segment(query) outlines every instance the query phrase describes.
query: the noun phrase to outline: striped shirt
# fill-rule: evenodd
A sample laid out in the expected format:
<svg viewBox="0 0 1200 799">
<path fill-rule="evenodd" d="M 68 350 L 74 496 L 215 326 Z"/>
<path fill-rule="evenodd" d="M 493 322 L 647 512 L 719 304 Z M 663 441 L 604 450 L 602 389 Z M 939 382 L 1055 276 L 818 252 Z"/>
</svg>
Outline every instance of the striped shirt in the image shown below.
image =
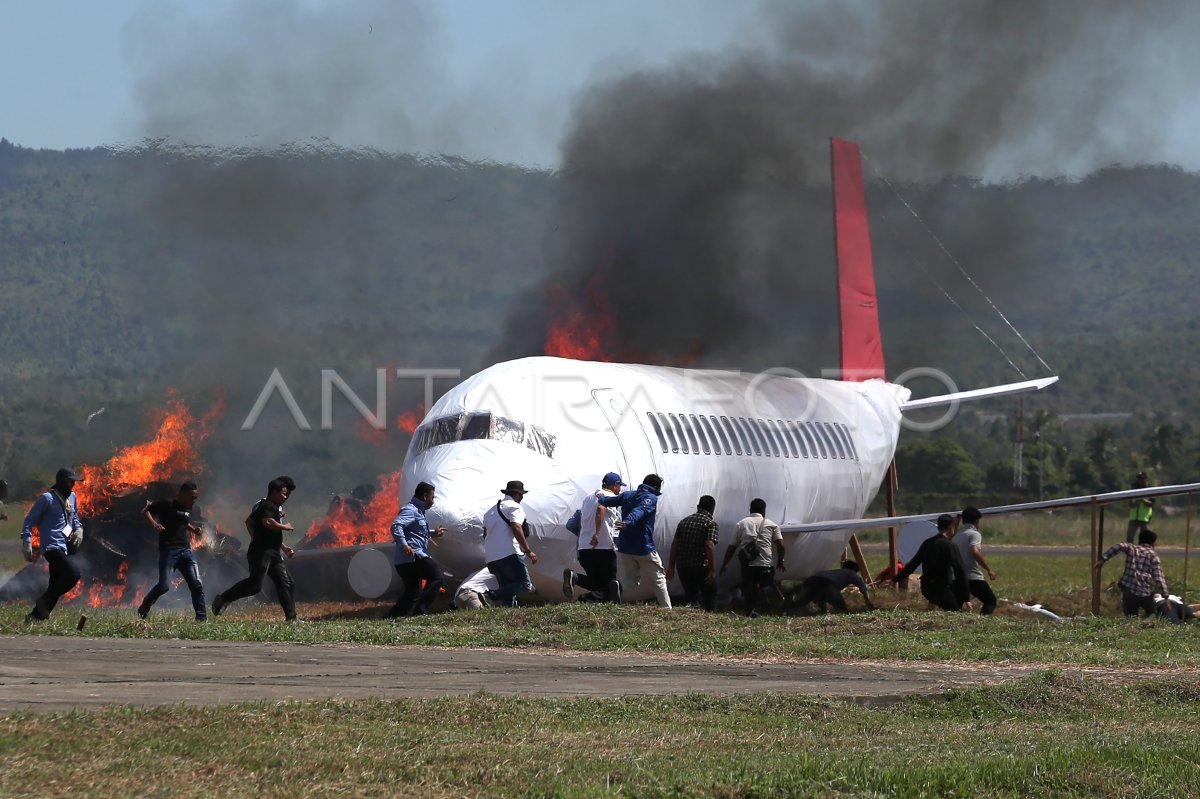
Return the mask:
<svg viewBox="0 0 1200 799">
<path fill-rule="evenodd" d="M 1153 547 L 1149 546 L 1120 542 L 1109 548 L 1102 556 L 1102 561 L 1107 561 L 1118 552 L 1124 552 L 1126 556 L 1125 569 L 1117 584 L 1121 588 L 1131 594 L 1144 597 L 1154 595 L 1156 585 L 1161 589 L 1161 593 L 1165 598 L 1169 593 L 1159 557 Z"/>
</svg>

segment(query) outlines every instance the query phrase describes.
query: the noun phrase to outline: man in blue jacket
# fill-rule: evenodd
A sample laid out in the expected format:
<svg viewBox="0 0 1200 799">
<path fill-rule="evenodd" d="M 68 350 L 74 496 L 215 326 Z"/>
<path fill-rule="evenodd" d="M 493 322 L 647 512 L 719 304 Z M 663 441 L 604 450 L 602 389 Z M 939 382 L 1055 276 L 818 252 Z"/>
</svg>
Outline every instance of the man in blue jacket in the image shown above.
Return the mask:
<svg viewBox="0 0 1200 799">
<path fill-rule="evenodd" d="M 26 618 L 27 622 L 46 620 L 61 597 L 75 587 L 82 575 L 70 555 L 83 543 L 83 528 L 78 516 L 77 499 L 73 491 L 74 485 L 82 479 L 71 470 L 64 468 L 57 471 L 54 487 L 38 497 L 25 519 L 21 534 L 24 558 L 31 563 L 36 557 L 32 545 L 32 528 L 38 527 L 41 553 L 48 563 L 49 585 Z"/>
<path fill-rule="evenodd" d="M 444 581 L 442 570 L 428 552 L 431 537 L 440 537 L 445 533 L 446 527 L 437 527 L 431 534 L 425 515 L 436 499 L 435 486 L 426 482 L 419 482 L 410 501 L 402 508 L 390 527 L 395 544 L 394 567 L 404 584 L 403 593 L 388 615 L 393 618 L 403 617 L 412 612 L 418 615 L 426 614 L 431 603 L 436 597 Z"/>
<path fill-rule="evenodd" d="M 618 529 L 617 550 L 626 584 L 640 585 L 643 570 L 648 571 L 652 577 L 656 599 L 660 607 L 671 609 L 671 604 L 663 565 L 654 543 L 654 531 L 658 499 L 663 481 L 657 474 L 648 474 L 636 489 L 600 499 L 599 503 L 606 507 L 621 507 L 622 520 L 616 524 Z M 610 589 L 610 597 L 620 602 L 622 583 L 613 580 L 614 584 Z"/>
</svg>

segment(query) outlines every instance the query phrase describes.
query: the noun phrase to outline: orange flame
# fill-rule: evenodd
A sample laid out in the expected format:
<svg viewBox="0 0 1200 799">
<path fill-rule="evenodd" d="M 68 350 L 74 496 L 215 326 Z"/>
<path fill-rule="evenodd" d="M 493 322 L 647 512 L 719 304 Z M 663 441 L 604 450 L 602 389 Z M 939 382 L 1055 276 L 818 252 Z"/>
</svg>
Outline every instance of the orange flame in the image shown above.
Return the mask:
<svg viewBox="0 0 1200 799">
<path fill-rule="evenodd" d="M 581 360 L 609 361 L 613 359 L 610 351 L 606 351 L 606 346 L 610 348 L 616 340 L 617 326 L 608 298 L 601 291 L 601 274 L 597 273 L 589 280 L 585 289 L 586 301 L 583 308 L 578 301 L 570 298 L 561 286 L 552 286 L 550 299 L 552 307 L 573 308 L 565 317 L 554 320 L 549 324 L 544 350 L 545 355 Z"/>
<path fill-rule="evenodd" d="M 399 471 L 393 474 L 379 477 L 380 487 L 370 501 L 362 505 L 347 501 L 340 502 L 323 516 L 311 524 L 303 541 L 299 544 L 300 548 L 324 548 L 386 542 L 390 540 L 390 526 L 399 509 L 399 488 L 403 473 Z"/>
<path fill-rule="evenodd" d="M 75 486 L 80 516 L 93 516 L 103 513 L 110 505 L 110 497 L 128 488 L 146 485 L 157 480 L 167 480 L 182 474 L 190 475 L 202 470 L 196 446 L 210 435 L 216 422 L 225 412 L 225 400 L 221 399 L 199 420 L 195 419 L 180 397 L 172 389 L 168 399 L 168 409 L 157 423 L 159 429 L 151 441 L 121 449 L 101 467 L 83 466 L 81 470 L 82 482 Z"/>
<path fill-rule="evenodd" d="M 396 422 L 397 428 L 409 434 L 413 434 L 425 415 L 425 411 L 424 402 L 420 402 L 417 407 L 397 417 Z"/>
</svg>

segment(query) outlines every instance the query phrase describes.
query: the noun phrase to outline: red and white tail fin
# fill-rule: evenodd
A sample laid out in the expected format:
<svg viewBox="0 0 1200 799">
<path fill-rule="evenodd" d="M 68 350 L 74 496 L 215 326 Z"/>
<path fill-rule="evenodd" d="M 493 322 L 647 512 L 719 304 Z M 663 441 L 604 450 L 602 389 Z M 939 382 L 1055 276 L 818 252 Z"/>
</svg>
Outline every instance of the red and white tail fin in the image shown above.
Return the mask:
<svg viewBox="0 0 1200 799">
<path fill-rule="evenodd" d="M 871 246 L 859 146 L 853 142 L 831 138 L 831 157 L 835 215 L 835 239 L 838 267 L 842 380 L 855 381 L 885 377 L 882 341 L 879 322 Z"/>
</svg>

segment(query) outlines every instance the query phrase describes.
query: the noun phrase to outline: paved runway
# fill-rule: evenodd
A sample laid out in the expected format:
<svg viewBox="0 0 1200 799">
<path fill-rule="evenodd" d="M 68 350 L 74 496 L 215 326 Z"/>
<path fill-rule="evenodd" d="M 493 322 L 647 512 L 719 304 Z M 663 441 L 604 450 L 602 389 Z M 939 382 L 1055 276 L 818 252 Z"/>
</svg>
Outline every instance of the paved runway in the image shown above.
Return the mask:
<svg viewBox="0 0 1200 799">
<path fill-rule="evenodd" d="M 0 712 L 61 710 L 112 705 L 210 704 L 259 700 L 423 697 L 484 692 L 546 697 L 579 696 L 661 695 L 694 692 L 721 694 L 780 692 L 827 696 L 869 703 L 888 703 L 907 695 L 938 693 L 951 686 L 990 683 L 1013 679 L 1032 670 L 1023 666 L 964 666 L 940 664 L 835 664 L 759 663 L 737 660 L 610 654 L 350 646 L 38 636 L 0 636 Z"/>
</svg>

